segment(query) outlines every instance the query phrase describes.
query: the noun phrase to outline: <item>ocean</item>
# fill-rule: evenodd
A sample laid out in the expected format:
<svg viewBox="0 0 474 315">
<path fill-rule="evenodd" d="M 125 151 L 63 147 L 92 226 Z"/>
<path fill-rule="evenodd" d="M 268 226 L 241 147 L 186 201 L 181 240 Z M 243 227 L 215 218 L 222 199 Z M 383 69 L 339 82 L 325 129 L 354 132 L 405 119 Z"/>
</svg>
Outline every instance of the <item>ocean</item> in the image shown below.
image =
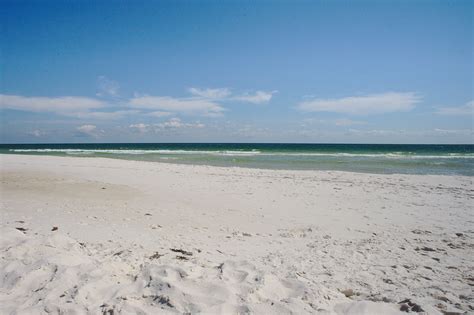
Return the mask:
<svg viewBox="0 0 474 315">
<path fill-rule="evenodd" d="M 101 157 L 156 162 L 257 168 L 272 169 L 320 170 L 333 170 L 385 174 L 426 174 L 474 176 L 474 145 L 415 145 L 393 144 L 277 144 L 264 143 L 258 144 L 236 143 L 104 143 L 102 144 L 0 144 L 0 153 L 5 154 L 49 155 L 60 156 L 89 157 Z"/>
</svg>

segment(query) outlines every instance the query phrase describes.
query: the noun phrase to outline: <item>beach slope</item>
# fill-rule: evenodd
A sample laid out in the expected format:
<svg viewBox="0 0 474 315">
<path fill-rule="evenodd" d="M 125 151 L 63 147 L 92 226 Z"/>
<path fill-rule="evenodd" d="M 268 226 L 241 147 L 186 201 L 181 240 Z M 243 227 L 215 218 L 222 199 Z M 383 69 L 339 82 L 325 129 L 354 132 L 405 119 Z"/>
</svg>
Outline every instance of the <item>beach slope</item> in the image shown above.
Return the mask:
<svg viewBox="0 0 474 315">
<path fill-rule="evenodd" d="M 110 159 L 15 155 L 0 155 L 1 184 L 0 237 L 0 314 L 47 313 L 137 314 L 172 313 L 234 313 L 279 314 L 283 313 L 360 314 L 398 314 L 407 311 L 440 314 L 447 312 L 474 312 L 474 264 L 473 191 L 472 178 L 465 176 L 403 175 L 382 175 L 341 172 L 268 170 L 168 164 Z"/>
</svg>

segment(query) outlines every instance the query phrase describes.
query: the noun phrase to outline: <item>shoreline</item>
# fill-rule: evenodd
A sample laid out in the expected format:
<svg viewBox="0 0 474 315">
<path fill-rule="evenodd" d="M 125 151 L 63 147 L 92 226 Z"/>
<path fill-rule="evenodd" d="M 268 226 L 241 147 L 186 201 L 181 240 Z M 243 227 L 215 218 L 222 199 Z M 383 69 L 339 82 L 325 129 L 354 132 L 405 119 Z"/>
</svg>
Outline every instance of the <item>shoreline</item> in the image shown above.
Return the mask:
<svg viewBox="0 0 474 315">
<path fill-rule="evenodd" d="M 471 177 L 442 175 L 369 174 L 338 171 L 290 170 L 270 170 L 192 165 L 101 158 L 89 159 L 67 157 L 4 154 L 0 156 L 2 184 L 0 249 L 5 256 L 0 265 L 0 309 L 7 313 L 21 307 L 24 311 L 53 310 L 137 312 L 280 313 L 350 314 L 359 310 L 363 313 L 399 313 L 400 307 L 403 300 L 409 299 L 429 314 L 440 314 L 444 311 L 472 312 L 474 308 L 472 288 L 474 224 L 470 208 L 474 197 Z"/>
<path fill-rule="evenodd" d="M 118 161 L 143 163 L 148 164 L 171 165 L 177 167 L 197 167 L 208 168 L 227 169 L 265 171 L 273 172 L 301 173 L 305 172 L 312 173 L 310 172 L 319 173 L 331 173 L 354 174 L 380 176 L 393 176 L 436 177 L 459 177 L 468 179 L 471 178 L 474 180 L 474 176 L 458 174 L 422 174 L 400 173 L 382 173 L 370 172 L 341 170 L 303 169 L 268 168 L 250 167 L 246 166 L 228 165 L 229 166 L 206 164 L 201 164 L 183 163 L 159 161 L 153 161 L 130 159 L 96 156 L 75 156 L 67 155 L 65 156 L 49 155 L 19 154 L 11 153 L 0 153 L 0 160 L 2 156 L 24 156 L 36 158 L 48 157 L 55 158 L 90 159 Z"/>
<path fill-rule="evenodd" d="M 0 154 L 17 153 L 40 155 L 113 158 L 127 160 L 148 161 L 181 164 L 205 165 L 221 167 L 239 167 L 260 169 L 301 170 L 312 170 L 329 171 L 334 170 L 374 174 L 417 174 L 422 175 L 429 174 L 474 176 L 473 166 L 474 150 L 474 145 L 425 145 L 341 144 L 283 144 L 279 143 L 255 144 L 236 143 L 232 144 L 214 143 L 174 144 L 149 144 L 145 143 L 127 144 L 60 144 L 16 145 L 0 145 Z"/>
</svg>

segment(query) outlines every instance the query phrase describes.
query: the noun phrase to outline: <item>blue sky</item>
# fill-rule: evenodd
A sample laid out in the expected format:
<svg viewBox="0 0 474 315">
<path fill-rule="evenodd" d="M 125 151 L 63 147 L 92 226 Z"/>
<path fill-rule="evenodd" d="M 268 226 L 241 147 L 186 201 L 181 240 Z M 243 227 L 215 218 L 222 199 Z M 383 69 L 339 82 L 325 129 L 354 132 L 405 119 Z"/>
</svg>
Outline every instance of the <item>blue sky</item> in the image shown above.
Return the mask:
<svg viewBox="0 0 474 315">
<path fill-rule="evenodd" d="M 1 1 L 0 13 L 1 37 L 0 110 L 1 120 L 0 141 L 4 143 L 93 142 L 336 142 L 393 143 L 473 143 L 473 1 L 50 1 Z"/>
</svg>

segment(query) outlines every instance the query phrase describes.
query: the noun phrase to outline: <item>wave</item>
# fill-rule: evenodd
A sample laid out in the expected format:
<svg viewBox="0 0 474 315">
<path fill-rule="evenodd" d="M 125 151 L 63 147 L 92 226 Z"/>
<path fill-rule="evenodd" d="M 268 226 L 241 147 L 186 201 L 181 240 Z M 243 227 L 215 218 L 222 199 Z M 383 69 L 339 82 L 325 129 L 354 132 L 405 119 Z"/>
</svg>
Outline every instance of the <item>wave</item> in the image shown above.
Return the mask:
<svg viewBox="0 0 474 315">
<path fill-rule="evenodd" d="M 63 153 L 71 155 L 83 155 L 102 154 L 137 155 L 157 154 L 160 155 L 202 155 L 225 156 L 279 156 L 302 157 L 311 157 L 309 156 L 319 157 L 376 158 L 407 159 L 474 159 L 474 153 L 459 154 L 461 153 L 446 153 L 438 155 L 421 154 L 417 154 L 410 152 L 372 153 L 350 153 L 340 152 L 336 153 L 316 152 L 264 152 L 257 150 L 181 150 L 159 149 L 140 150 L 136 149 L 56 149 L 46 148 L 44 149 L 10 149 L 9 152 L 26 153 Z"/>
<path fill-rule="evenodd" d="M 131 154 L 135 155 L 152 154 L 166 154 L 173 155 L 186 154 L 193 155 L 191 154 L 214 155 L 231 155 L 229 156 L 238 155 L 256 155 L 262 153 L 258 150 L 244 151 L 235 151 L 229 150 L 217 151 L 195 150 L 168 150 L 164 149 L 156 150 L 144 150 L 122 149 L 10 149 L 9 151 L 13 152 L 26 153 L 30 152 L 43 153 L 55 153 L 78 154 L 91 154 L 95 153 L 104 154 Z"/>
</svg>

